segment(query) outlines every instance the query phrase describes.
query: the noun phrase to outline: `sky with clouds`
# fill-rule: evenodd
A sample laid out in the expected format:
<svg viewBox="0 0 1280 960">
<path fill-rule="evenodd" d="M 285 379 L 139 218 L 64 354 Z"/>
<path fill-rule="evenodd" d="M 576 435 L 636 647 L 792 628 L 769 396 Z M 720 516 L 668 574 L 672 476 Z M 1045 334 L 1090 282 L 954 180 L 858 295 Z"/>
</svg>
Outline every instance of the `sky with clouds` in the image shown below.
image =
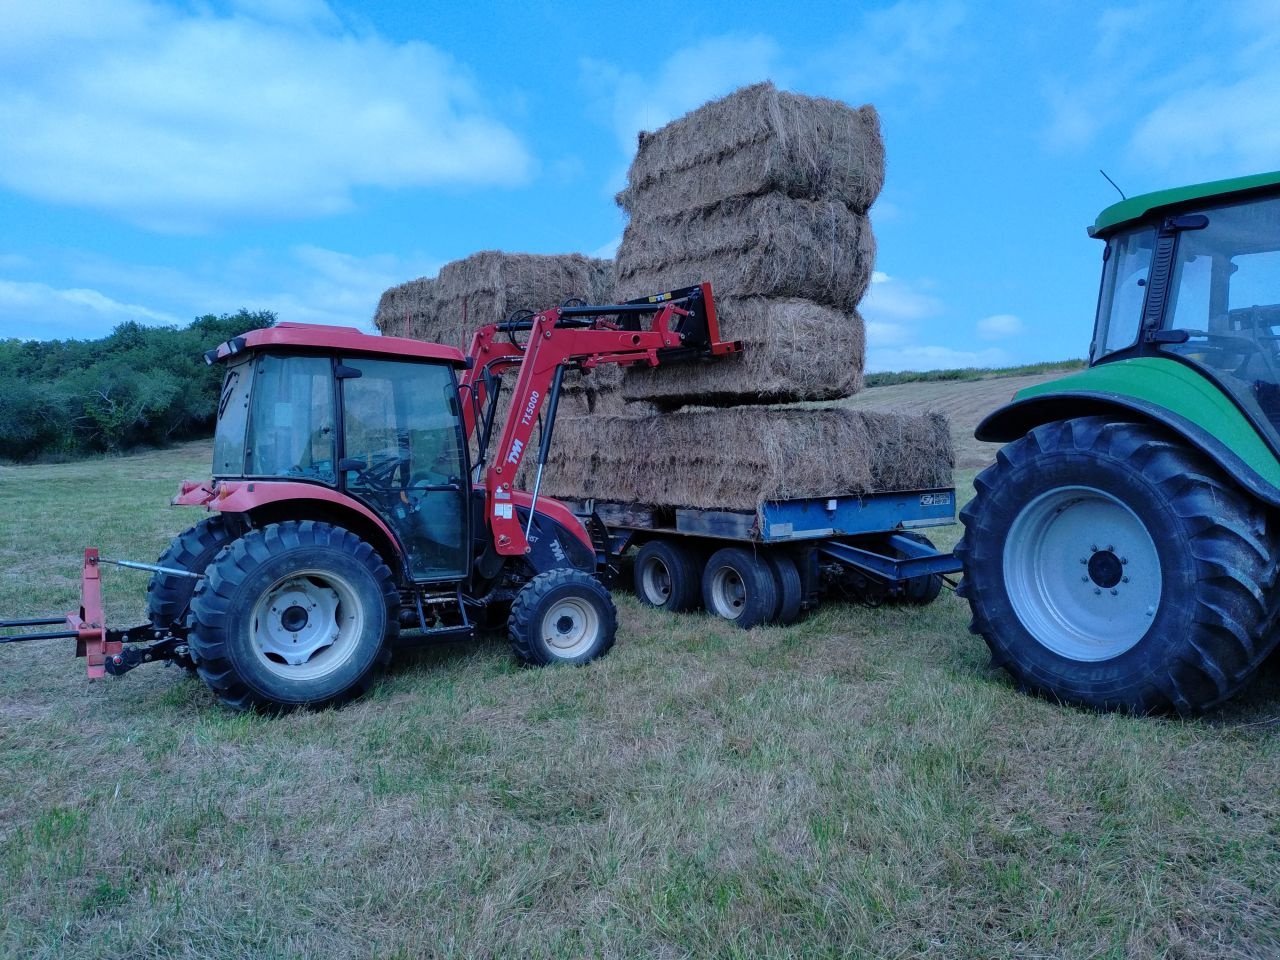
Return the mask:
<svg viewBox="0 0 1280 960">
<path fill-rule="evenodd" d="M 100 337 L 121 321 L 180 325 L 200 314 L 269 309 L 285 320 L 350 324 L 368 329 L 380 291 L 480 249 L 612 254 L 624 222 L 611 197 L 622 184 L 636 136 L 738 86 L 764 79 L 798 92 L 877 105 L 889 164 L 885 189 L 872 214 L 879 250 L 875 279 L 864 305 L 870 370 L 995 365 L 1084 355 L 1089 337 L 1101 250 L 1083 228 L 1119 196 L 1098 172 L 1101 167 L 1130 195 L 1168 186 L 1280 168 L 1280 4 L 1270 0 L 1110 4 L 1055 0 L 766 3 L 474 3 L 293 0 L 60 0 L 56 3 L 0 2 L 0 338 Z"/>
</svg>

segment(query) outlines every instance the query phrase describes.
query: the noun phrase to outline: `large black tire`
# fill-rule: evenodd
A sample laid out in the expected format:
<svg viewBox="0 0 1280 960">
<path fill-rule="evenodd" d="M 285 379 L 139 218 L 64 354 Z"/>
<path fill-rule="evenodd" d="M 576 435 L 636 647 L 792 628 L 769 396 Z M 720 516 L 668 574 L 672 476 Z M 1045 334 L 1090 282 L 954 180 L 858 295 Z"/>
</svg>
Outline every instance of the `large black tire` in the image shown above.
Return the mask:
<svg viewBox="0 0 1280 960">
<path fill-rule="evenodd" d="M 213 514 L 175 537 L 169 546 L 155 562 L 159 566 L 202 573 L 218 552 L 235 538 L 238 529 L 220 514 Z M 198 581 L 192 578 L 157 572 L 152 575 L 147 588 L 148 617 L 153 626 L 163 629 L 185 625 L 192 597 Z"/>
<path fill-rule="evenodd" d="M 399 599 L 390 570 L 371 546 L 346 529 L 312 521 L 278 523 L 244 534 L 214 559 L 191 600 L 194 626 L 189 638 L 199 675 L 224 704 L 237 709 L 319 706 L 340 703 L 365 691 L 386 667 L 398 629 L 397 612 Z"/>
<path fill-rule="evenodd" d="M 976 497 L 960 514 L 966 530 L 956 552 L 965 566 L 959 593 L 969 600 L 973 615 L 971 630 L 985 637 L 996 665 L 1006 668 L 1023 687 L 1064 701 L 1102 709 L 1189 714 L 1215 706 L 1238 691 L 1277 642 L 1269 619 L 1276 572 L 1264 509 L 1227 480 L 1210 460 L 1154 426 L 1087 417 L 1043 425 L 1001 450 L 996 463 L 975 478 Z"/>
<path fill-rule="evenodd" d="M 633 580 L 636 596 L 645 605 L 673 612 L 682 612 L 695 609 L 702 604 L 701 583 L 702 558 L 696 550 L 687 544 L 654 539 L 643 545 L 638 551 L 633 563 Z"/>
<path fill-rule="evenodd" d="M 580 570 L 557 569 L 537 575 L 521 588 L 512 605 L 508 623 L 509 638 L 517 658 L 523 663 L 534 666 L 561 664 L 582 665 L 605 655 L 616 643 L 617 613 L 610 593 L 597 579 Z"/>
<path fill-rule="evenodd" d="M 800 618 L 804 598 L 802 581 L 795 561 L 787 554 L 776 552 L 769 555 L 768 560 L 778 588 L 778 609 L 774 620 L 781 625 L 790 625 Z"/>
<path fill-rule="evenodd" d="M 740 547 L 726 547 L 714 552 L 708 561 L 702 577 L 702 590 L 705 607 L 708 611 L 745 629 L 774 621 L 779 609 L 779 588 L 772 568 L 765 558 Z"/>
</svg>

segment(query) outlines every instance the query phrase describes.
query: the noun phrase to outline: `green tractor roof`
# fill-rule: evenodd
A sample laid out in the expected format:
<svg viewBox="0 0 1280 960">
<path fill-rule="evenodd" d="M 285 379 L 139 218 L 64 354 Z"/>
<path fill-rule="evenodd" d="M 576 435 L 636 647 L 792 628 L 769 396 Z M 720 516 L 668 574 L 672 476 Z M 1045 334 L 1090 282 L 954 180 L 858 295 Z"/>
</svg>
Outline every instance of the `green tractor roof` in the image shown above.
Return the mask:
<svg viewBox="0 0 1280 960">
<path fill-rule="evenodd" d="M 1157 209 L 1195 201 L 1214 199 L 1232 194 L 1280 185 L 1280 171 L 1220 180 L 1158 191 L 1125 199 L 1104 209 L 1089 230 L 1090 236 L 1097 237 L 1108 233 L 1125 224 L 1138 219 Z"/>
</svg>

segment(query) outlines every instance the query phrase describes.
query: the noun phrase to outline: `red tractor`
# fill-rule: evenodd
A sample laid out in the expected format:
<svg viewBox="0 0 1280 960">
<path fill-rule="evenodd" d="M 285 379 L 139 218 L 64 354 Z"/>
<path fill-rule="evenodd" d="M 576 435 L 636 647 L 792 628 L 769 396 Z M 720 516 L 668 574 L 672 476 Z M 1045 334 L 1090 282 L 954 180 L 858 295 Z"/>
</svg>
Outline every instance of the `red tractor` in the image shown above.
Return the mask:
<svg viewBox="0 0 1280 960">
<path fill-rule="evenodd" d="M 601 578 L 610 561 L 609 534 L 538 492 L 566 371 L 606 364 L 649 365 L 703 359 L 737 351 L 740 344 L 721 341 L 710 284 L 704 284 L 624 304 L 559 307 L 481 328 L 466 355 L 456 348 L 332 327 L 287 324 L 248 333 L 216 348 L 205 359 L 227 367 L 218 407 L 212 481 L 183 484 L 174 504 L 205 507 L 211 514 L 177 537 L 156 564 L 126 564 L 152 570 L 148 625 L 108 631 L 102 618 L 97 551 L 87 550 L 82 608 L 66 618 L 68 630 L 0 639 L 74 638 L 93 675 L 121 674 L 144 662 L 169 659 L 193 669 L 224 703 L 240 709 L 335 703 L 364 691 L 386 664 L 402 626 L 425 638 L 464 638 L 504 617 L 516 656 L 528 664 L 585 663 L 606 653 L 614 643 L 617 613 Z M 515 481 L 538 425 L 542 423 L 532 493 L 516 489 Z M 516 371 L 509 414 L 493 444 L 501 376 Z M 61 624 L 61 617 L 0 623 L 0 627 Z"/>
</svg>

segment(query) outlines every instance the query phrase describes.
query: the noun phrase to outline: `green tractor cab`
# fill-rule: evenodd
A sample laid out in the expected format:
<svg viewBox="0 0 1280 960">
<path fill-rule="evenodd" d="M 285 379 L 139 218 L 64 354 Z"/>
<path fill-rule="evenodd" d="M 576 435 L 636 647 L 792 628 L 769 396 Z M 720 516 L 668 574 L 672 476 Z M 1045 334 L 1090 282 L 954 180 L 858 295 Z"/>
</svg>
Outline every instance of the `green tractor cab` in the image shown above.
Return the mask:
<svg viewBox="0 0 1280 960">
<path fill-rule="evenodd" d="M 1273 622 L 1280 607 L 1276 561 L 1280 500 L 1280 171 L 1164 191 L 1124 200 L 1102 212 L 1089 234 L 1106 242 L 1101 290 L 1088 370 L 1023 392 L 978 425 L 977 438 L 1006 443 L 995 463 L 975 479 L 976 497 L 961 514 L 966 530 L 956 552 L 966 568 L 960 591 L 972 607 L 974 630 L 1021 685 L 1064 701 L 1114 710 L 1198 712 L 1221 703 L 1243 687 L 1280 638 Z"/>
</svg>

